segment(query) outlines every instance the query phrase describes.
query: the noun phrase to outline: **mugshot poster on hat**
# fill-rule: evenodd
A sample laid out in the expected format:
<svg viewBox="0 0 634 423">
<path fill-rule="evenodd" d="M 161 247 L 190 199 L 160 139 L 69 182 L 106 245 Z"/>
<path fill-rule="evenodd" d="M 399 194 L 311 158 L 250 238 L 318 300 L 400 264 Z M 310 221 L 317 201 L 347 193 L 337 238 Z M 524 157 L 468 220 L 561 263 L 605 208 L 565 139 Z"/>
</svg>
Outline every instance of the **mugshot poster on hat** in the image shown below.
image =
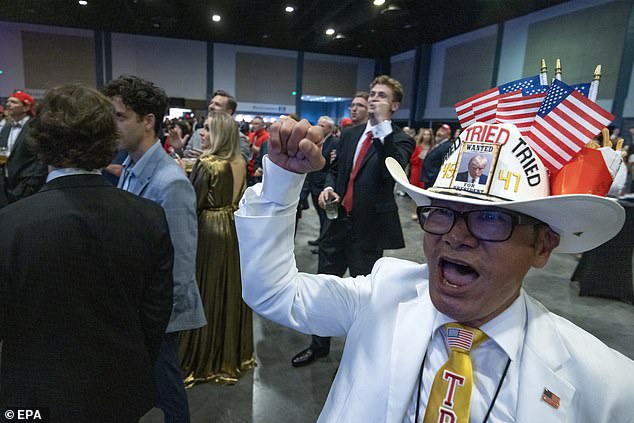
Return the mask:
<svg viewBox="0 0 634 423">
<path fill-rule="evenodd" d="M 488 193 L 496 163 L 500 152 L 500 147 L 508 138 L 508 133 L 504 133 L 497 128 L 489 125 L 477 125 L 475 131 L 468 131 L 462 134 L 458 140 L 458 148 L 459 152 L 457 160 L 451 169 L 446 169 L 452 172 L 450 188 L 482 194 Z"/>
</svg>

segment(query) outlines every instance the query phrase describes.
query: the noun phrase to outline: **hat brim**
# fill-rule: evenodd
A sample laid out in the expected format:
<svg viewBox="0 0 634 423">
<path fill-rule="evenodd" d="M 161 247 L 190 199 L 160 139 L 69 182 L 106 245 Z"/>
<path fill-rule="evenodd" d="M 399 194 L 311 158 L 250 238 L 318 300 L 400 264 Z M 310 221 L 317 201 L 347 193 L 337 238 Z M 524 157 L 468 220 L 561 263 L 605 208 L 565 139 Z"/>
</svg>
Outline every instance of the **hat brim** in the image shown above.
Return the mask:
<svg viewBox="0 0 634 423">
<path fill-rule="evenodd" d="M 625 210 L 615 199 L 586 194 L 579 194 L 559 195 L 527 200 L 512 201 L 484 199 L 471 196 L 467 193 L 456 190 L 431 191 L 410 184 L 404 171 L 400 165 L 395 159 L 388 157 L 385 162 L 388 170 L 393 178 L 419 206 L 429 205 L 433 199 L 443 200 L 475 205 L 493 206 L 521 213 L 535 218 L 549 225 L 551 229 L 560 236 L 560 244 L 554 251 L 562 253 L 577 253 L 587 251 L 597 247 L 614 237 L 621 229 L 625 220 Z"/>
</svg>

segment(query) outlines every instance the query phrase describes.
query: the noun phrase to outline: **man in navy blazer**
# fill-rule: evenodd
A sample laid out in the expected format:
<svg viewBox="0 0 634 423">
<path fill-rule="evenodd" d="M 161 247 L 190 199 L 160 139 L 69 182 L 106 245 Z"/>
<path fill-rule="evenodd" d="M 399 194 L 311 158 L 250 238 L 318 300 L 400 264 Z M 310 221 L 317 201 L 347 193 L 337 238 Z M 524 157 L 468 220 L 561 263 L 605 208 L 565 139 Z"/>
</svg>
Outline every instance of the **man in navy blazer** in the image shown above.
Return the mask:
<svg viewBox="0 0 634 423">
<path fill-rule="evenodd" d="M 198 328 L 207 324 L 195 275 L 195 265 L 197 242 L 197 218 L 195 209 L 196 199 L 193 187 L 180 166 L 165 152 L 157 138 L 168 103 L 166 93 L 151 82 L 137 77 L 124 75 L 110 82 L 102 91 L 110 98 L 114 107 L 119 133 L 119 148 L 126 150 L 129 154 L 123 164 L 123 171 L 118 187 L 145 198 L 151 199 L 162 206 L 166 215 L 174 251 L 174 301 L 172 313 L 155 368 L 155 375 L 160 397 L 159 407 L 164 411 L 166 422 L 189 423 L 189 409 L 177 355 L 178 331 Z"/>
<path fill-rule="evenodd" d="M 386 75 L 380 75 L 371 82 L 369 97 L 369 119 L 366 125 L 359 125 L 343 131 L 337 149 L 337 157 L 331 165 L 318 201 L 323 209 L 330 200 L 339 203 L 339 219 L 326 222 L 319 248 L 318 272 L 341 276 L 348 270 L 352 276 L 368 274 L 385 249 L 399 249 L 405 246 L 396 203 L 393 195 L 394 183 L 384 164 L 386 157 L 393 157 L 405 168 L 415 147 L 415 142 L 391 121 L 392 115 L 399 108 L 403 95 L 402 86 L 398 81 Z M 313 336 L 310 346 L 293 357 L 291 365 L 298 367 L 311 363 L 316 358 L 329 354 L 330 339 Z M 366 151 L 363 146 L 366 139 L 371 141 Z"/>
<path fill-rule="evenodd" d="M 0 239 L 0 341 L 4 341 L 1 360 L 0 407 L 40 408 L 41 413 L 50 412 L 42 419 L 53 422 L 135 422 L 155 405 L 157 397 L 153 368 L 172 308 L 173 288 L 172 276 L 173 252 L 164 211 L 155 203 L 120 190 L 106 182 L 99 172 L 114 156 L 116 137 L 114 111 L 108 99 L 92 88 L 72 84 L 52 89 L 46 93 L 37 117 L 32 120 L 29 144 L 50 170 L 46 183 L 39 192 L 0 210 L 3 227 Z"/>
</svg>

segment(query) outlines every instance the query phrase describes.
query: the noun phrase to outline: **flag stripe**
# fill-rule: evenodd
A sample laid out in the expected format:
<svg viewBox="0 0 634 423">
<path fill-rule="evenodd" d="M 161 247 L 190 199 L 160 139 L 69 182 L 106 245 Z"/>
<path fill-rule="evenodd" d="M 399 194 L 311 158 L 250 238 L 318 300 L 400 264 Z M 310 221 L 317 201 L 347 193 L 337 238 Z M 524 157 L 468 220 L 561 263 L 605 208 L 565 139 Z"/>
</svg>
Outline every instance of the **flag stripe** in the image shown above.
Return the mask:
<svg viewBox="0 0 634 423">
<path fill-rule="evenodd" d="M 549 169 L 553 169 L 556 170 L 560 169 L 563 165 L 560 161 L 556 159 L 543 149 L 542 148 L 542 144 L 532 140 L 530 135 L 526 137 L 530 146 L 534 151 L 540 158 L 545 166 Z"/>
<path fill-rule="evenodd" d="M 543 118 L 538 118 L 533 126 L 543 135 L 542 142 L 547 145 L 556 145 L 565 152 L 569 156 L 562 156 L 569 161 L 585 143 L 583 143 L 579 146 L 570 132 L 551 117 L 547 117 Z"/>
<path fill-rule="evenodd" d="M 602 108 L 597 104 L 587 98 L 578 92 L 576 91 L 571 94 L 571 101 L 575 102 L 576 105 L 580 103 L 589 108 L 597 115 L 601 116 L 604 119 L 611 122 L 614 118 L 614 115 Z M 594 119 L 601 121 L 602 119 L 596 115 Z"/>
<path fill-rule="evenodd" d="M 566 139 L 562 144 L 550 142 L 547 143 L 542 140 L 555 139 L 557 136 L 553 134 L 554 131 L 548 129 L 553 129 L 546 121 L 544 126 L 540 124 L 543 122 L 536 122 L 531 131 L 533 133 L 538 137 L 543 148 L 551 154 L 564 160 L 565 161 L 569 161 L 580 148 L 576 149 L 575 145 L 569 146 Z"/>
</svg>

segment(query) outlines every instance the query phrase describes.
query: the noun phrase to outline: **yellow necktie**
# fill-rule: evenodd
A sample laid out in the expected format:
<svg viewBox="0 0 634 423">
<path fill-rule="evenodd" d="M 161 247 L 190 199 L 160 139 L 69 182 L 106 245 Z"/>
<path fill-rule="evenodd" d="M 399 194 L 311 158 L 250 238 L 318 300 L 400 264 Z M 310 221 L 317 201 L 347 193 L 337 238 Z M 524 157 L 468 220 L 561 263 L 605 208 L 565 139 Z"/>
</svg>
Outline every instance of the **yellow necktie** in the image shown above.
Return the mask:
<svg viewBox="0 0 634 423">
<path fill-rule="evenodd" d="M 438 371 L 434 379 L 424 418 L 424 423 L 469 423 L 470 402 L 473 383 L 473 376 L 470 352 L 488 338 L 482 331 L 455 323 L 450 323 L 445 325 L 447 333 L 447 343 L 451 350 L 448 360 Z"/>
</svg>

